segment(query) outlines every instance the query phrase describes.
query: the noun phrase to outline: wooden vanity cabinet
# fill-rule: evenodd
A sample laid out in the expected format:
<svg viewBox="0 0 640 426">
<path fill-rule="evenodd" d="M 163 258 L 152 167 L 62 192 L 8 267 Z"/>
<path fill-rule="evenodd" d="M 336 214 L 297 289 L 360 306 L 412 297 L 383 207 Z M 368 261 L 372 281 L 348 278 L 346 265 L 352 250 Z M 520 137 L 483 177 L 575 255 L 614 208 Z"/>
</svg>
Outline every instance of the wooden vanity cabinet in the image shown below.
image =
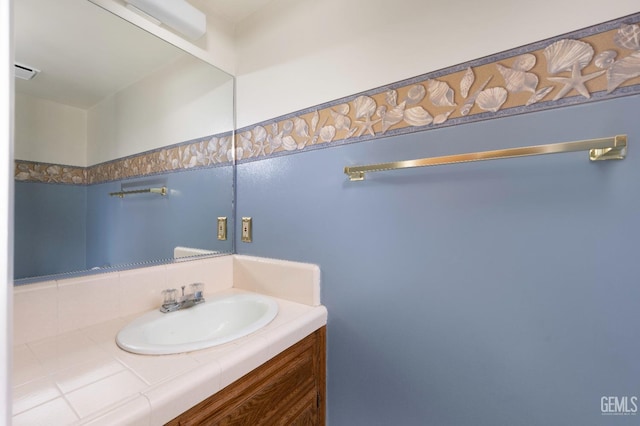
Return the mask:
<svg viewBox="0 0 640 426">
<path fill-rule="evenodd" d="M 326 327 L 322 327 L 302 340 L 259 367 L 177 417 L 166 424 L 171 426 L 188 425 L 325 425 L 326 349 Z"/>
</svg>

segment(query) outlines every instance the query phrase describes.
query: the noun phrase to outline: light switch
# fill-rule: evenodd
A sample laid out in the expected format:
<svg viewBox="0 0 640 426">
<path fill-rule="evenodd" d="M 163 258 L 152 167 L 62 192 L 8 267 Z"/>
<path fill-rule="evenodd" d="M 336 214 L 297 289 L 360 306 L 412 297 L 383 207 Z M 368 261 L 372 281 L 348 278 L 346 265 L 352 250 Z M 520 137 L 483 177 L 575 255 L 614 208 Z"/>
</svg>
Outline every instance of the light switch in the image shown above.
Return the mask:
<svg viewBox="0 0 640 426">
<path fill-rule="evenodd" d="M 226 240 L 227 238 L 227 218 L 225 217 L 218 217 L 217 222 L 217 236 L 218 240 Z"/>
<path fill-rule="evenodd" d="M 252 242 L 252 218 L 250 217 L 242 217 L 242 224 L 241 241 L 244 242 Z"/>
</svg>

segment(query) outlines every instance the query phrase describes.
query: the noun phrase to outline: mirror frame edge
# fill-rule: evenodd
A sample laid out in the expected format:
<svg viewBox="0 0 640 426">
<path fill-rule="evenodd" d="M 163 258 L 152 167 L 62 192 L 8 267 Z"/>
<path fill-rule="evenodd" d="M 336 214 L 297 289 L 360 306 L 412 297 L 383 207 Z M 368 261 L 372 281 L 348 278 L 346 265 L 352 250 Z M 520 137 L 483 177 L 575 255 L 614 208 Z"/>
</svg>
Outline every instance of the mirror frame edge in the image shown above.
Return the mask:
<svg viewBox="0 0 640 426">
<path fill-rule="evenodd" d="M 187 257 L 179 260 L 173 259 L 163 259 L 149 262 L 124 264 L 113 267 L 96 270 L 82 270 L 49 275 L 29 277 L 17 279 L 13 277 L 13 267 L 8 275 L 12 287 L 34 284 L 48 281 L 98 275 L 148 267 L 178 263 L 225 256 L 236 254 L 236 220 L 236 198 L 237 176 L 236 137 L 237 119 L 236 102 L 237 98 L 236 91 L 236 76 L 226 68 L 217 63 L 211 54 L 170 31 L 160 27 L 115 2 L 111 0 L 86 0 L 97 6 L 151 34 L 185 52 L 229 75 L 233 83 L 232 94 L 232 118 L 231 141 L 233 156 L 231 163 L 232 168 L 231 227 L 228 231 L 228 236 L 231 240 L 231 251 L 220 253 Z M 13 163 L 13 134 L 11 130 L 11 163 Z M 11 191 L 11 207 L 13 211 L 13 191 Z M 11 250 L 11 261 L 9 266 L 13 266 L 13 254 Z M 10 60 L 13 61 L 13 51 L 11 50 Z M 14 103 L 12 96 L 9 105 Z M 10 22 L 12 25 L 12 18 L 10 13 Z M 11 36 L 12 32 L 10 24 L 9 28 Z M 11 47 L 13 42 L 9 36 Z M 10 86 L 13 88 L 13 79 Z"/>
</svg>

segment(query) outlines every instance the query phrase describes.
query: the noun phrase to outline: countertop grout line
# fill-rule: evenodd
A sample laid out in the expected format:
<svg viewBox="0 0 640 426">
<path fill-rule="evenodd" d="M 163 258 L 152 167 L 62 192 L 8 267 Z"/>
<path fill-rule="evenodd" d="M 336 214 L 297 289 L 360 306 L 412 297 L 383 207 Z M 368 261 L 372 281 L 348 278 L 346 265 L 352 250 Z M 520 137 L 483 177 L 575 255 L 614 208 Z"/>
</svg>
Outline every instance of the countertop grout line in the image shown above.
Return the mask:
<svg viewBox="0 0 640 426">
<path fill-rule="evenodd" d="M 153 419 L 153 391 L 157 389 L 156 397 L 182 399 L 178 394 L 170 394 L 171 382 L 176 380 L 181 394 L 187 395 L 192 392 L 202 392 L 202 384 L 194 383 L 191 390 L 188 381 L 179 381 L 181 376 L 188 375 L 193 379 L 200 369 L 215 385 L 215 393 L 223 389 L 223 364 L 227 366 L 226 379 L 237 380 L 236 374 L 243 375 L 251 371 L 253 362 L 268 362 L 274 355 L 273 343 L 279 339 L 294 339 L 304 329 L 317 322 L 319 317 L 318 307 L 284 298 L 268 295 L 278 301 L 280 312 L 284 315 L 281 323 L 276 325 L 272 322 L 260 330 L 238 340 L 220 346 L 230 345 L 223 350 L 208 353 L 199 351 L 187 352 L 173 357 L 165 363 L 161 362 L 146 369 L 143 359 L 140 368 L 136 369 L 137 362 L 128 363 L 125 357 L 119 357 L 114 334 L 118 328 L 137 314 L 127 315 L 126 319 L 122 317 L 122 307 L 118 306 L 118 316 L 104 321 L 18 345 L 23 346 L 24 354 L 29 356 L 26 372 L 35 368 L 41 375 L 22 383 L 14 388 L 39 380 L 52 382 L 59 395 L 18 414 L 23 413 L 59 398 L 68 405 L 78 420 L 71 424 L 86 424 L 102 417 L 109 418 L 110 411 L 119 417 L 125 412 L 122 408 L 142 396 L 147 404 L 135 404 L 135 414 L 140 415 L 145 407 L 145 417 L 150 423 Z M 83 389 L 126 372 L 145 385 L 134 393 L 100 408 L 82 417 L 68 396 L 76 391 L 81 398 Z M 78 359 L 89 374 L 104 367 L 107 372 L 111 367 L 118 370 L 97 379 L 93 379 L 65 393 L 55 377 L 64 378 L 64 372 L 73 380 L 73 360 Z M 250 293 L 261 292 L 232 286 L 215 292 Z M 248 363 L 241 354 L 243 350 L 252 352 L 253 361 Z M 169 411 L 163 410 L 161 415 L 171 415 L 173 411 L 183 407 L 179 403 Z M 287 333 L 280 332 L 288 325 L 296 324 Z M 158 381 L 146 380 L 145 376 L 162 378 Z M 163 377 L 162 369 L 169 369 L 170 375 Z M 300 321 L 308 315 L 308 322 Z M 89 356 L 79 358 L 86 351 Z M 106 367 L 114 362 L 118 365 Z M 37 352 L 34 347 L 42 349 Z"/>
</svg>

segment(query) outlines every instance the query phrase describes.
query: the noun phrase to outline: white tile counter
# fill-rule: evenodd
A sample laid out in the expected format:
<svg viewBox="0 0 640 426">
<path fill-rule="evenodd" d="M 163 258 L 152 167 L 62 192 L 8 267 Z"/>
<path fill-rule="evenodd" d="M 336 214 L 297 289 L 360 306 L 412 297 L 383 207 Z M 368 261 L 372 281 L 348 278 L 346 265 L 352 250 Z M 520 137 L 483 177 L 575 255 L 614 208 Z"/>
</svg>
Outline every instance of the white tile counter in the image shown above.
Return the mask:
<svg viewBox="0 0 640 426">
<path fill-rule="evenodd" d="M 254 258 L 240 256 L 233 263 L 235 270 L 240 267 L 243 272 L 232 288 L 205 290 L 206 295 L 248 292 L 238 287 L 251 288 L 253 292 L 269 293 L 279 303 L 279 312 L 275 319 L 261 330 L 230 343 L 207 349 L 182 354 L 154 356 L 133 354 L 122 350 L 115 344 L 115 336 L 121 328 L 140 313 L 112 318 L 71 330 L 71 322 L 63 321 L 64 330 L 53 335 L 33 340 L 20 336 L 14 347 L 13 384 L 13 424 L 17 426 L 82 424 L 101 425 L 127 424 L 136 425 L 161 425 L 225 387 L 324 325 L 327 320 L 327 311 L 319 302 L 319 288 L 309 291 L 313 296 L 309 304 L 286 300 L 277 290 L 265 291 L 259 281 L 266 276 L 260 273 L 260 279 L 249 279 L 245 276 Z M 319 272 L 316 266 L 313 275 L 314 287 L 319 287 Z M 60 324 L 42 323 L 44 329 L 60 327 Z M 300 299 L 300 288 L 296 287 L 292 299 Z M 277 279 L 286 281 L 283 272 L 276 272 Z M 196 281 L 198 277 L 190 276 L 189 281 Z M 32 294 L 28 289 L 18 292 Z M 282 263 L 287 266 L 304 264 Z M 260 259 L 259 269 L 265 266 Z M 27 315 L 22 311 L 16 317 Z M 297 280 L 300 274 L 292 274 Z M 193 266 L 203 267 L 195 262 Z"/>
</svg>

